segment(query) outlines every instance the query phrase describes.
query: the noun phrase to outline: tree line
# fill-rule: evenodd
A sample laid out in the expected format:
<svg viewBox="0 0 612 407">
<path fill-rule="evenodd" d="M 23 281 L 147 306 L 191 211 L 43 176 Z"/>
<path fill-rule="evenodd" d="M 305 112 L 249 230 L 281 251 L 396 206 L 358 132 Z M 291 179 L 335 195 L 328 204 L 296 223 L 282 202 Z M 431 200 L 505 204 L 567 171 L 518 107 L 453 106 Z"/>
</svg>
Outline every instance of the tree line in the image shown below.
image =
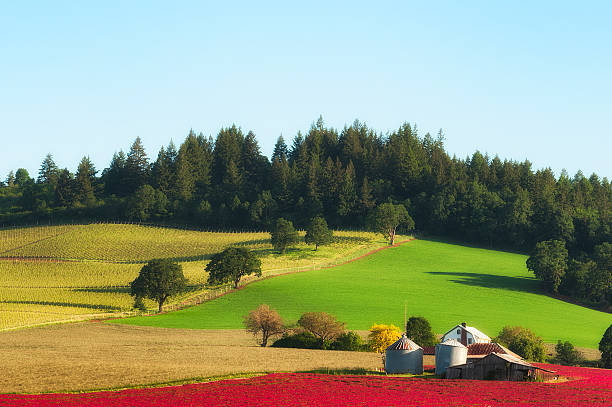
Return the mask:
<svg viewBox="0 0 612 407">
<path fill-rule="evenodd" d="M 0 188 L 0 223 L 31 223 L 35 221 L 88 220 L 125 220 L 180 224 L 203 227 L 269 230 L 280 216 L 302 229 L 313 217 L 322 216 L 332 228 L 364 228 L 374 207 L 383 203 L 403 204 L 420 232 L 486 246 L 528 252 L 534 250 L 538 242 L 561 240 L 568 252 L 567 268 L 572 261 L 596 263 L 603 244 L 612 242 L 612 187 L 609 181 L 594 174 L 587 178 L 580 171 L 571 178 L 565 171 L 557 178 L 550 168 L 534 170 L 530 161 L 503 160 L 477 152 L 463 159 L 446 153 L 443 133 L 419 135 L 416 126 L 406 123 L 393 132 L 382 134 L 357 121 L 339 130 L 327 127 L 320 117 L 304 134 L 298 132 L 289 146 L 282 137 L 278 138 L 271 159 L 263 155 L 254 134 L 233 126 L 221 129 L 214 139 L 191 131 L 178 147 L 171 142 L 152 159 L 146 154 L 140 138 L 136 138 L 127 154 L 119 150 L 106 168 L 99 172 L 88 157 L 83 158 L 75 172 L 57 167 L 50 153 L 43 161 L 36 179 L 31 178 L 24 168 L 10 173 Z M 607 295 L 598 295 L 596 302 L 610 302 L 610 264 L 595 268 Z M 576 288 L 572 295 L 593 299 Z"/>
</svg>

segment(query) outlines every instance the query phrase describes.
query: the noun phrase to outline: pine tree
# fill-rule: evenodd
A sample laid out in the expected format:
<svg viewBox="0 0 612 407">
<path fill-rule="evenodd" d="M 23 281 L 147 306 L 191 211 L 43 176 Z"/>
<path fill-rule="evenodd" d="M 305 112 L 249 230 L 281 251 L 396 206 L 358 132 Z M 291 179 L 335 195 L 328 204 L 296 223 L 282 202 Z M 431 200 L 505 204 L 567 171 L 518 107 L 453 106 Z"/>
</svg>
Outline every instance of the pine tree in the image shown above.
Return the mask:
<svg viewBox="0 0 612 407">
<path fill-rule="evenodd" d="M 55 163 L 50 153 L 48 153 L 42 163 L 38 174 L 37 183 L 50 184 L 54 187 L 56 186 L 59 173 L 59 169 Z"/>
<path fill-rule="evenodd" d="M 174 195 L 184 201 L 189 201 L 196 198 L 205 200 L 211 185 L 211 179 L 212 141 L 206 138 L 201 134 L 196 136 L 192 129 L 180 147 L 176 161 L 176 183 Z"/>
<path fill-rule="evenodd" d="M 357 201 L 355 179 L 355 173 L 352 161 L 349 161 L 343 173 L 342 181 L 340 187 L 340 193 L 338 209 L 338 213 L 341 217 L 345 217 L 349 215 L 353 209 Z"/>
<path fill-rule="evenodd" d="M 67 207 L 72 206 L 75 201 L 75 187 L 73 174 L 67 169 L 63 169 L 59 171 L 57 186 L 55 190 L 55 199 L 58 206 Z"/>
<path fill-rule="evenodd" d="M 286 144 L 282 135 L 277 139 L 271 159 L 272 163 L 273 162 L 278 159 L 283 160 L 287 160 L 288 158 L 288 148 Z"/>
<path fill-rule="evenodd" d="M 74 189 L 75 200 L 89 206 L 94 204 L 96 199 L 95 196 L 93 184 L 95 183 L 95 175 L 97 172 L 91 160 L 86 155 L 79 163 L 75 179 L 75 191 Z"/>
<path fill-rule="evenodd" d="M 13 171 L 10 171 L 9 174 L 8 174 L 5 182 L 8 187 L 13 187 L 15 184 L 15 175 Z"/>
<path fill-rule="evenodd" d="M 107 195 L 112 195 L 125 196 L 130 192 L 126 183 L 124 182 L 126 173 L 126 157 L 124 151 L 119 151 L 119 153 L 115 153 L 108 168 L 104 169 L 102 176 L 104 183 L 104 188 Z"/>
<path fill-rule="evenodd" d="M 150 168 L 147 155 L 146 154 L 140 137 L 137 137 L 133 143 L 127 156 L 125 167 L 125 173 L 126 171 L 124 182 L 130 191 L 134 191 L 140 186 L 148 183 Z"/>
</svg>

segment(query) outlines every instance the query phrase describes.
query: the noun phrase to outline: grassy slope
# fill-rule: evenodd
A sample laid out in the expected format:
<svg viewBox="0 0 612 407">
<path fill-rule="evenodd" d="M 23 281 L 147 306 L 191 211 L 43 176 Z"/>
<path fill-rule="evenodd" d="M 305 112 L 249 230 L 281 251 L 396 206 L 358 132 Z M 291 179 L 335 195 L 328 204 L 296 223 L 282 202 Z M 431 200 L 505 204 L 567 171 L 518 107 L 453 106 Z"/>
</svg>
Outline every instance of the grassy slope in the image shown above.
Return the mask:
<svg viewBox="0 0 612 407">
<path fill-rule="evenodd" d="M 431 321 L 435 332 L 442 333 L 464 320 L 493 337 L 505 325 L 520 325 L 531 328 L 548 342 L 555 342 L 559 339 L 572 341 L 577 346 L 596 348 L 603 333 L 612 321 L 612 315 L 569 304 L 540 294 L 538 283 L 525 268 L 525 256 L 427 241 L 415 241 L 346 265 L 334 268 L 279 277 L 255 283 L 243 289 L 197 307 L 152 317 L 140 317 L 115 321 L 121 323 L 182 328 L 241 328 L 243 315 L 261 303 L 266 303 L 277 309 L 286 320 L 295 321 L 301 313 L 309 311 L 325 311 L 335 315 L 352 329 L 367 329 L 374 323 L 392 323 L 402 326 L 405 302 L 410 315 L 423 315 Z"/>
<path fill-rule="evenodd" d="M 187 296 L 203 292 L 207 276 L 205 265 L 210 255 L 230 245 L 246 246 L 256 251 L 262 260 L 262 267 L 266 275 L 291 270 L 338 263 L 385 244 L 381 237 L 368 232 L 335 231 L 336 243 L 313 251 L 311 246 L 301 243 L 283 255 L 273 252 L 268 233 L 216 233 L 134 225 L 108 224 L 89 224 L 0 229 L 0 257 L 10 257 L 0 261 L 0 329 L 20 327 L 41 323 L 66 320 L 78 315 L 85 317 L 99 313 L 130 311 L 134 300 L 129 294 L 129 283 L 137 277 L 142 264 L 122 264 L 114 262 L 141 262 L 153 258 L 164 257 L 180 260 L 191 287 Z M 172 297 L 168 303 L 180 301 L 181 297 Z M 157 304 L 147 300 L 146 304 L 153 309 Z M 71 259 L 67 261 L 55 262 L 48 259 Z"/>
</svg>

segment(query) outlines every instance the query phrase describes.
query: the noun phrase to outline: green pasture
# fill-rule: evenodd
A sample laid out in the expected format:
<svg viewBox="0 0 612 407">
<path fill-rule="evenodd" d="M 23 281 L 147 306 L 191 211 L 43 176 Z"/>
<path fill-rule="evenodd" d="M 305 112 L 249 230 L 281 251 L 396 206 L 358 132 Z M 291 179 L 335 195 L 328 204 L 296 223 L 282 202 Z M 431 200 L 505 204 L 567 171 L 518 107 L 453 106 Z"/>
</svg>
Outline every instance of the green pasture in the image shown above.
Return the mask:
<svg viewBox="0 0 612 407">
<path fill-rule="evenodd" d="M 242 329 L 242 317 L 263 302 L 278 310 L 286 321 L 295 322 L 302 313 L 309 311 L 323 311 L 331 313 L 347 323 L 348 329 L 366 330 L 374 323 L 391 323 L 403 326 L 405 303 L 409 315 L 422 315 L 430 320 L 435 332 L 443 333 L 457 324 L 465 321 L 493 337 L 505 325 L 519 325 L 530 328 L 548 342 L 567 339 L 578 346 L 596 348 L 604 331 L 612 322 L 612 315 L 568 303 L 543 295 L 537 282 L 525 267 L 526 256 L 517 254 L 473 248 L 430 241 L 417 240 L 376 254 L 343 266 L 283 276 L 256 282 L 242 289 L 196 307 L 156 316 L 138 317 L 113 321 L 117 323 L 175 328 L 214 329 Z"/>
<path fill-rule="evenodd" d="M 129 285 L 138 275 L 143 262 L 155 258 L 169 258 L 181 263 L 184 274 L 189 283 L 189 291 L 183 297 L 171 297 L 167 305 L 178 302 L 187 297 L 207 293 L 205 267 L 211 255 L 230 246 L 245 246 L 256 252 L 262 261 L 264 276 L 325 266 L 331 264 L 338 264 L 386 244 L 380 235 L 368 232 L 352 231 L 336 231 L 334 243 L 316 250 L 302 242 L 281 255 L 272 248 L 269 234 L 265 232 L 234 233 L 193 231 L 150 226 L 115 224 L 86 224 L 0 229 L 0 330 L 53 322 L 100 317 L 99 314 L 131 312 L 134 300 L 129 293 Z M 153 301 L 145 300 L 145 305 L 153 309 L 157 307 Z"/>
</svg>

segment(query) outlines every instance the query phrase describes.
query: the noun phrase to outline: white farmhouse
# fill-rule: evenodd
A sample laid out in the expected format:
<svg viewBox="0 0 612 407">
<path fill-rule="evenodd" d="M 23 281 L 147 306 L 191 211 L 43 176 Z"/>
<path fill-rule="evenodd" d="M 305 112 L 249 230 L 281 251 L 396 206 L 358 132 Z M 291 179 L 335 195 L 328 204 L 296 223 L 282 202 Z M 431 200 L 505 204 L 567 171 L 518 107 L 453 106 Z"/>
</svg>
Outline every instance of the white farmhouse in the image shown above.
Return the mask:
<svg viewBox="0 0 612 407">
<path fill-rule="evenodd" d="M 467 326 L 465 322 L 460 325 L 457 325 L 443 335 L 441 342 L 443 342 L 449 339 L 453 339 L 459 342 L 465 346 L 468 346 L 474 343 L 491 343 L 491 338 L 474 327 Z"/>
</svg>

